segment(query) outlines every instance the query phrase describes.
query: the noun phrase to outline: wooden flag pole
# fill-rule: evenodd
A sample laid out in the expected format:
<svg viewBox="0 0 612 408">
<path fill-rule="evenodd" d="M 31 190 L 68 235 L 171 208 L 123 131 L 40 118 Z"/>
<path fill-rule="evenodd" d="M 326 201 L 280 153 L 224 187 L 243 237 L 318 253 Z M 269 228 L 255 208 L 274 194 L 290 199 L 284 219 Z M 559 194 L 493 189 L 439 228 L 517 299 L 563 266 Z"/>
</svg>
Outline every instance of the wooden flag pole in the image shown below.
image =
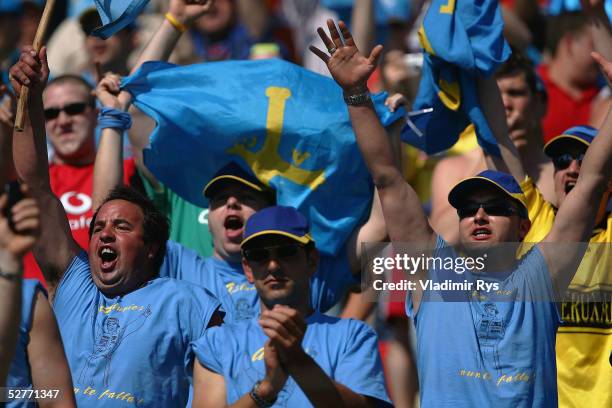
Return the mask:
<svg viewBox="0 0 612 408">
<path fill-rule="evenodd" d="M 40 50 L 47 27 L 55 4 L 55 0 L 47 0 L 34 38 L 33 47 L 37 54 Z M 22 132 L 24 127 L 25 113 L 25 108 L 28 98 L 29 92 L 29 88 L 25 86 L 22 86 L 18 102 L 14 129 L 18 132 Z"/>
</svg>

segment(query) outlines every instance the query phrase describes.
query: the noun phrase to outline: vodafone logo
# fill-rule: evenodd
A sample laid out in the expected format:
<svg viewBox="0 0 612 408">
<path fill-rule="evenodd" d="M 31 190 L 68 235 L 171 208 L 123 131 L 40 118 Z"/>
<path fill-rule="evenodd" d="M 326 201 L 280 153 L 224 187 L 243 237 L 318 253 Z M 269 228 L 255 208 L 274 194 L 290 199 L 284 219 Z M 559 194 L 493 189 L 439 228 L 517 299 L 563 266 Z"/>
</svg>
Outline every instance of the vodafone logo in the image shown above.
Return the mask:
<svg viewBox="0 0 612 408">
<path fill-rule="evenodd" d="M 208 223 L 208 214 L 209 210 L 207 209 L 205 209 L 201 211 L 198 217 L 198 222 L 201 224 L 207 225 Z"/>
<path fill-rule="evenodd" d="M 60 198 L 60 200 L 64 208 L 67 213 L 73 215 L 77 215 L 84 214 L 92 208 L 92 199 L 87 195 L 83 193 L 79 193 L 70 191 L 63 194 Z"/>
</svg>

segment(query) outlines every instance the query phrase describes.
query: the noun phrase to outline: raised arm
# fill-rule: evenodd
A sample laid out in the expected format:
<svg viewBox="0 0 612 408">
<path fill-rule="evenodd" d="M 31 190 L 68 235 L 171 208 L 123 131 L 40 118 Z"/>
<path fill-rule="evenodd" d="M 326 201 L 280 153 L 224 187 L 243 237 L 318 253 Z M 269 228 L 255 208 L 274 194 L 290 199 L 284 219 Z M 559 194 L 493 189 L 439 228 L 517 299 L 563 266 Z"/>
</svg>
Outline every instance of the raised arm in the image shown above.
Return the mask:
<svg viewBox="0 0 612 408">
<path fill-rule="evenodd" d="M 1 194 L 0 199 L 0 385 L 4 386 L 9 368 L 14 355 L 19 329 L 21 312 L 22 280 L 22 256 L 32 249 L 39 235 L 40 215 L 36 201 L 30 198 L 23 199 L 15 204 L 9 213 L 14 223 L 14 230 L 9 227 L 8 219 L 4 214 L 7 207 L 8 199 L 6 194 Z"/>
<path fill-rule="evenodd" d="M 32 197 L 36 200 L 41 211 L 41 237 L 34 249 L 34 255 L 46 279 L 50 296 L 53 297 L 55 290 L 65 271 L 80 249 L 72 237 L 65 211 L 60 202 L 53 193 L 50 186 L 45 130 L 45 121 L 43 113 L 42 93 L 47 81 L 49 72 L 45 46 L 41 49 L 38 57 L 32 47 L 25 47 L 18 63 L 11 67 L 12 85 L 18 95 L 23 83 L 30 87 L 24 131 L 13 135 L 13 153 L 15 166 L 19 179 L 29 186 Z"/>
<path fill-rule="evenodd" d="M 378 191 L 389 236 L 392 241 L 429 243 L 435 237 L 416 193 L 404 180 L 401 173 L 395 164 L 390 143 L 371 102 L 358 105 L 349 105 L 349 112 L 359 147 Z M 367 80 L 374 70 L 378 59 L 382 51 L 382 46 L 376 46 L 367 58 L 360 54 L 346 25 L 340 21 L 339 26 L 346 42 L 342 43 L 339 32 L 332 20 L 328 20 L 328 25 L 331 35 L 331 40 L 321 27 L 317 30 L 327 48 L 331 51 L 331 56 L 312 46 L 309 48 L 326 63 L 333 77 L 343 90 L 345 96 L 356 95 L 367 93 Z"/>
<path fill-rule="evenodd" d="M 587 150 L 576 185 L 566 197 L 561 204 L 550 232 L 544 240 L 541 249 L 547 261 L 553 282 L 557 290 L 561 293 L 567 288 L 577 269 L 578 264 L 584 253 L 584 246 L 571 244 L 587 243 L 593 231 L 598 205 L 606 191 L 612 189 L 611 177 L 612 173 L 612 115 L 609 111 L 599 132 Z M 612 62 L 605 60 L 600 54 L 592 53 L 593 58 L 598 62 L 609 82 L 612 78 Z M 571 243 L 568 245 L 549 245 L 552 243 Z"/>
<path fill-rule="evenodd" d="M 165 18 L 160 26 L 139 56 L 131 72 L 135 72 L 144 62 L 151 61 L 167 61 L 184 31 L 188 29 L 199 17 L 209 12 L 214 5 L 214 0 L 170 0 L 168 12 L 171 18 Z"/>
<path fill-rule="evenodd" d="M 96 154 L 94 169 L 94 178 L 92 200 L 93 198 L 93 208 L 97 209 L 109 192 L 114 188 L 120 186 L 123 182 L 123 130 L 118 127 L 110 127 L 102 129 L 99 145 Z M 120 80 L 119 76 L 112 74 L 107 74 L 100 82 L 96 89 L 96 96 L 104 108 L 114 109 L 120 112 L 126 112 L 131 98 L 128 92 L 119 90 Z M 117 121 L 119 127 L 119 121 Z"/>
<path fill-rule="evenodd" d="M 175 25 L 166 17 L 160 26 L 139 56 L 132 70 L 132 74 L 146 61 L 167 61 L 184 31 L 188 29 L 198 18 L 209 12 L 214 5 L 214 0 L 171 0 L 168 12 Z M 158 188 L 159 184 L 155 177 L 146 167 L 143 160 L 142 152 L 149 144 L 150 133 L 154 127 L 154 121 L 133 107 L 130 110 L 134 118 L 134 127 L 128 134 L 133 151 L 135 162 L 139 170 L 154 188 Z"/>
<path fill-rule="evenodd" d="M 526 174 L 516 148 L 509 138 L 505 112 L 498 86 L 496 80 L 492 77 L 478 79 L 478 91 L 480 104 L 482 108 L 488 123 L 496 139 L 501 153 L 501 157 L 494 156 L 485 151 L 485 156 L 488 168 L 509 173 L 519 182 L 525 179 Z"/>
</svg>

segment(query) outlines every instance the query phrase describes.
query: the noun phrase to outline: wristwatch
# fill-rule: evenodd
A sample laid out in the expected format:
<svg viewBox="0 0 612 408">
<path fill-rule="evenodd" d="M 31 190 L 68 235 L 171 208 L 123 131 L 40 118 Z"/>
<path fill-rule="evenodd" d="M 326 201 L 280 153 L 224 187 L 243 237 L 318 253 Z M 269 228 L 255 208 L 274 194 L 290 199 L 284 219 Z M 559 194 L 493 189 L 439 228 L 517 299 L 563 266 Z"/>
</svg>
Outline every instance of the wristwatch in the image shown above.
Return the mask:
<svg viewBox="0 0 612 408">
<path fill-rule="evenodd" d="M 366 92 L 356 94 L 348 95 L 344 95 L 344 100 L 347 105 L 352 106 L 359 106 L 364 105 L 370 102 L 371 98 L 370 99 L 370 94 L 368 91 L 364 91 Z"/>
<path fill-rule="evenodd" d="M 260 397 L 257 393 L 259 387 L 262 381 L 258 380 L 254 385 L 252 389 L 249 394 L 250 396 L 258 407 L 259 408 L 267 408 L 272 407 L 275 403 L 277 399 L 277 397 L 276 397 L 272 400 L 267 400 Z"/>
</svg>

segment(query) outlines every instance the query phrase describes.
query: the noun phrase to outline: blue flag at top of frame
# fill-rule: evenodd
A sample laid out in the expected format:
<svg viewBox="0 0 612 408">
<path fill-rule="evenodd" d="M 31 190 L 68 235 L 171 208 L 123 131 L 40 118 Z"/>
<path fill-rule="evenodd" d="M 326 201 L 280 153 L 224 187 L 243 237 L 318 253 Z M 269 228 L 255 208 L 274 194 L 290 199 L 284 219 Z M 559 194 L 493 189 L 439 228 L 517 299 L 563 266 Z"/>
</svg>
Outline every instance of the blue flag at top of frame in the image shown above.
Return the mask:
<svg viewBox="0 0 612 408">
<path fill-rule="evenodd" d="M 150 147 L 144 151 L 146 165 L 161 182 L 192 203 L 203 207 L 208 204 L 202 194 L 203 189 L 215 172 L 230 161 L 234 161 L 256 175 L 260 181 L 276 190 L 278 204 L 295 206 L 309 219 L 317 247 L 328 254 L 337 254 L 354 228 L 367 216 L 373 192 L 371 180 L 355 141 L 342 91 L 333 80 L 282 60 L 232 61 L 180 66 L 158 62 L 145 63 L 136 73 L 125 79 L 123 85 L 134 97 L 134 104 L 158 123 L 151 136 Z M 402 117 L 405 112 L 391 113 L 384 105 L 385 94 L 373 96 L 381 121 L 386 125 Z"/>
<path fill-rule="evenodd" d="M 499 155 L 499 150 L 494 136 L 486 121 L 479 104 L 476 81 L 478 76 L 491 76 L 497 67 L 510 56 L 510 49 L 503 37 L 503 22 L 497 0 L 432 0 L 419 32 L 420 41 L 425 52 L 422 77 L 417 97 L 413 106 L 414 111 L 432 110 L 428 113 L 419 115 L 412 120 L 414 126 L 406 126 L 402 133 L 402 140 L 430 154 L 436 153 L 450 148 L 457 140 L 460 134 L 470 123 L 474 124 L 479 144 L 490 154 Z"/>
<path fill-rule="evenodd" d="M 147 5 L 150 0 L 93 0 L 102 22 L 102 26 L 93 31 L 92 35 L 100 37 L 104 39 L 108 38 L 122 29 L 134 22 Z"/>
</svg>

